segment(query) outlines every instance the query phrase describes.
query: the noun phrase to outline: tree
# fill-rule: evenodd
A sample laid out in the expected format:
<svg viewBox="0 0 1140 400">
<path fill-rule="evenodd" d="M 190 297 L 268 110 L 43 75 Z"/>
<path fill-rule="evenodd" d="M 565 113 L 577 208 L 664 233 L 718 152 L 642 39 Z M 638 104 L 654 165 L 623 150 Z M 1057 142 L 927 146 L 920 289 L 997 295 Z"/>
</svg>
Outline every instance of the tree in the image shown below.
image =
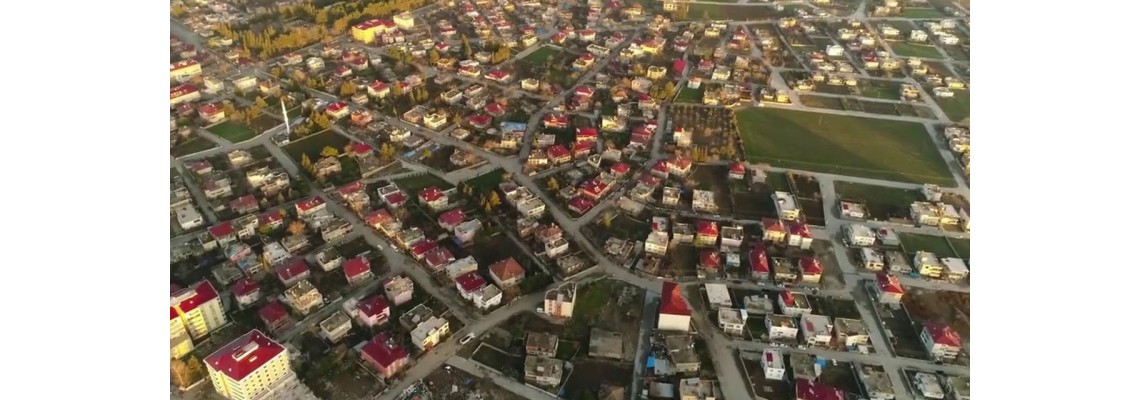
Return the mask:
<svg viewBox="0 0 1140 400">
<path fill-rule="evenodd" d="M 322 149 L 322 150 L 320 154 L 322 157 L 336 157 L 340 154 L 338 150 L 335 148 L 331 146 L 327 146 Z"/>
<path fill-rule="evenodd" d="M 397 98 L 403 95 L 403 89 L 401 83 L 402 82 L 396 81 L 391 87 L 391 92 L 392 96 Z"/>
<path fill-rule="evenodd" d="M 437 50 L 433 48 L 429 51 L 428 56 L 429 61 L 434 65 L 440 58 L 440 56 Z"/>
<path fill-rule="evenodd" d="M 200 360 L 196 356 L 191 356 L 184 361 L 175 359 L 171 361 L 171 371 L 173 380 L 177 383 L 180 388 L 185 388 L 198 381 L 204 378 L 204 369 Z"/>
<path fill-rule="evenodd" d="M 425 148 L 422 154 L 422 158 L 427 159 L 432 157 L 433 153 L 430 148 Z"/>
<path fill-rule="evenodd" d="M 340 95 L 345 97 L 352 96 L 356 94 L 357 89 L 356 85 L 351 82 L 346 82 L 341 85 L 340 90 Z"/>
<path fill-rule="evenodd" d="M 491 194 L 489 198 L 488 199 L 488 204 L 489 204 L 493 207 L 499 206 L 501 204 L 501 200 L 498 195 L 497 192 L 491 192 Z"/>
<path fill-rule="evenodd" d="M 470 59 L 472 55 L 472 50 L 468 38 L 465 34 L 461 34 L 462 51 L 466 59 Z"/>
<path fill-rule="evenodd" d="M 547 183 L 548 187 L 551 191 L 555 191 L 559 190 L 559 186 L 560 186 L 557 180 L 553 177 L 551 177 L 548 181 Z"/>
<path fill-rule="evenodd" d="M 254 103 L 256 106 L 262 109 L 268 108 L 268 104 L 266 100 L 261 96 L 259 96 L 255 99 Z"/>
<path fill-rule="evenodd" d="M 602 223 L 604 227 L 608 229 L 611 228 L 612 223 L 613 215 L 612 213 L 607 213 L 607 214 L 603 216 L 603 218 Z"/>
<path fill-rule="evenodd" d="M 287 229 L 290 234 L 295 235 L 299 235 L 304 233 L 307 229 L 305 223 L 300 220 L 295 220 L 290 223 Z"/>
</svg>

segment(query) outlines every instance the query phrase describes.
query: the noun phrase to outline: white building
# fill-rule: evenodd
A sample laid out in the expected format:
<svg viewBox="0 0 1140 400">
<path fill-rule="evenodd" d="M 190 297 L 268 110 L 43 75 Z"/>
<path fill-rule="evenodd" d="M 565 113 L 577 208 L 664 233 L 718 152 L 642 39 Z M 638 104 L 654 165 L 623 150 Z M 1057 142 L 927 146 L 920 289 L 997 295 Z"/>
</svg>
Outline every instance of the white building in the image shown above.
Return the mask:
<svg viewBox="0 0 1140 400">
<path fill-rule="evenodd" d="M 681 294 L 681 287 L 675 283 L 666 281 L 662 285 L 662 287 L 657 330 L 674 331 L 681 331 L 688 332 L 690 328 L 691 318 L 691 311 Z"/>
<path fill-rule="evenodd" d="M 732 307 L 732 301 L 727 286 L 724 284 L 709 283 L 705 284 L 706 294 L 711 308 Z"/>
<path fill-rule="evenodd" d="M 873 231 L 865 225 L 859 224 L 851 224 L 843 226 L 844 235 L 845 239 L 850 246 L 874 246 L 876 239 L 876 237 Z"/>
<path fill-rule="evenodd" d="M 945 399 L 945 393 L 937 377 L 933 374 L 922 372 L 917 372 L 912 379 L 912 383 L 916 391 L 922 395 L 922 397 L 929 399 Z"/>
<path fill-rule="evenodd" d="M 401 275 L 389 279 L 389 280 L 384 283 L 384 289 L 388 299 L 392 301 L 393 305 L 398 306 L 411 300 L 414 293 L 414 285 L 411 279 L 402 275 Z"/>
<path fill-rule="evenodd" d="M 225 398 L 234 400 L 265 399 L 297 382 L 297 377 L 290 367 L 288 350 L 257 330 L 253 330 L 224 346 L 204 359 L 208 374 L 215 390 Z"/>
<path fill-rule="evenodd" d="M 459 276 L 477 270 L 478 268 L 478 263 L 471 255 L 462 259 L 456 260 L 445 267 L 446 272 L 450 279 L 454 279 Z"/>
<path fill-rule="evenodd" d="M 659 231 L 653 231 L 648 234 L 644 244 L 644 249 L 647 254 L 653 254 L 662 256 L 665 255 L 668 248 L 669 237 L 667 232 Z"/>
<path fill-rule="evenodd" d="M 487 310 L 500 304 L 502 299 L 502 291 L 496 286 L 492 284 L 489 284 L 474 294 L 472 300 L 477 307 L 483 310 Z"/>
<path fill-rule="evenodd" d="M 327 318 L 320 323 L 320 336 L 331 342 L 336 343 L 347 334 L 351 327 L 351 321 L 348 315 L 341 311 L 337 311 L 331 316 Z"/>
<path fill-rule="evenodd" d="M 781 355 L 778 350 L 769 348 L 764 350 L 761 362 L 765 372 L 765 378 L 772 380 L 783 380 L 786 374 L 786 370 L 784 365 L 782 353 Z"/>
<path fill-rule="evenodd" d="M 831 339 L 834 328 L 828 316 L 812 314 L 803 314 L 800 318 L 800 327 L 803 332 L 806 343 L 810 345 L 826 346 L 830 344 Z"/>
<path fill-rule="evenodd" d="M 789 316 L 776 314 L 769 314 L 765 322 L 767 328 L 769 333 L 769 340 L 796 340 L 799 330 L 796 322 L 794 318 Z"/>
<path fill-rule="evenodd" d="M 797 220 L 800 214 L 800 210 L 797 204 L 795 197 L 789 193 L 780 191 L 777 191 L 773 193 L 772 197 L 779 215 L 780 219 L 787 220 Z"/>
<path fill-rule="evenodd" d="M 176 208 L 175 211 L 176 219 L 180 227 L 184 230 L 190 230 L 198 227 L 203 224 L 203 219 L 201 214 L 190 204 L 185 204 Z"/>
<path fill-rule="evenodd" d="M 826 54 L 829 56 L 838 57 L 844 55 L 844 48 L 839 45 L 830 45 L 826 47 Z"/>
<path fill-rule="evenodd" d="M 943 258 L 939 260 L 943 266 L 943 272 L 946 277 L 946 279 L 952 282 L 956 282 L 966 278 L 969 274 L 969 270 L 964 260 L 957 258 Z"/>
<path fill-rule="evenodd" d="M 747 318 L 747 311 L 742 309 L 736 309 L 728 307 L 721 307 L 718 311 L 718 326 L 727 334 L 739 336 L 743 336 Z"/>
<path fill-rule="evenodd" d="M 577 283 L 573 282 L 563 284 L 558 288 L 547 291 L 544 297 L 544 313 L 549 316 L 557 318 L 571 318 L 573 314 L 573 310 L 576 298 Z"/>
<path fill-rule="evenodd" d="M 413 343 L 421 350 L 429 349 L 437 345 L 450 331 L 448 321 L 434 316 L 421 323 L 409 333 Z"/>
</svg>

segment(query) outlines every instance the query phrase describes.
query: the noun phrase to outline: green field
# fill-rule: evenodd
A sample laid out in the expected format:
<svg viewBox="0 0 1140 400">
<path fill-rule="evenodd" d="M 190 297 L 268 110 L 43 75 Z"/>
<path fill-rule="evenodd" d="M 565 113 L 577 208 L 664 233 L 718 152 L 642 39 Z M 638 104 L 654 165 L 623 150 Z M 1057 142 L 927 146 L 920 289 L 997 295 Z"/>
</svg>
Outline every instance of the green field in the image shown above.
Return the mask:
<svg viewBox="0 0 1140 400">
<path fill-rule="evenodd" d="M 955 182 L 948 167 L 923 125 L 918 123 L 767 108 L 750 108 L 736 112 L 743 146 L 749 162 L 769 162 L 772 166 L 905 182 L 926 183 L 953 186 Z"/>
<path fill-rule="evenodd" d="M 689 10 L 686 16 L 686 20 L 701 20 L 706 17 L 711 20 L 723 20 L 740 21 L 751 20 L 772 19 L 792 15 L 789 10 L 781 11 L 777 11 L 775 7 L 767 6 L 735 5 L 703 4 L 694 3 L 688 5 Z"/>
<path fill-rule="evenodd" d="M 703 97 L 704 87 L 697 89 L 693 89 L 686 86 L 681 89 L 676 98 L 674 102 L 681 103 L 702 103 Z"/>
<path fill-rule="evenodd" d="M 496 189 L 501 182 L 503 182 L 503 176 L 505 172 L 503 169 L 499 168 L 469 180 L 465 182 L 474 188 L 475 193 L 479 193 Z"/>
<path fill-rule="evenodd" d="M 956 254 L 950 244 L 945 237 L 939 236 L 926 235 L 906 233 L 899 233 L 899 238 L 908 256 L 913 254 L 918 251 L 924 251 L 932 253 L 939 257 L 956 257 Z"/>
<path fill-rule="evenodd" d="M 943 56 L 935 46 L 915 44 L 904 42 L 891 42 L 890 47 L 899 57 L 914 57 L 936 59 L 943 59 Z"/>
<path fill-rule="evenodd" d="M 860 96 L 881 99 L 898 100 L 901 96 L 901 82 L 881 80 L 861 80 L 859 83 Z"/>
<path fill-rule="evenodd" d="M 968 238 L 964 239 L 952 238 L 948 238 L 948 240 L 953 249 L 955 250 L 958 255 L 958 258 L 966 259 L 970 259 L 970 241 Z"/>
<path fill-rule="evenodd" d="M 948 98 L 936 98 L 936 101 L 940 107 L 953 122 L 960 122 L 970 117 L 970 109 L 969 102 L 970 96 L 968 90 L 954 90 L 954 97 Z"/>
<path fill-rule="evenodd" d="M 807 107 L 840 110 L 840 111 L 845 110 L 843 105 L 842 98 L 838 97 L 822 96 L 803 94 L 799 96 L 800 103 Z"/>
<path fill-rule="evenodd" d="M 562 52 L 558 49 L 550 46 L 543 46 L 530 53 L 521 60 L 534 65 L 541 65 L 551 58 Z"/>
<path fill-rule="evenodd" d="M 175 157 L 179 157 L 215 148 L 216 144 L 210 140 L 195 136 L 187 141 L 175 147 L 171 148 L 171 155 Z"/>
<path fill-rule="evenodd" d="M 292 142 L 281 148 L 300 166 L 302 155 L 307 154 L 311 162 L 315 163 L 321 158 L 320 153 L 326 147 L 332 147 L 340 153 L 351 140 L 330 130 L 311 135 Z"/>
<path fill-rule="evenodd" d="M 923 200 L 920 192 L 916 190 L 910 190 L 842 181 L 834 181 L 834 190 L 841 200 L 864 201 L 866 205 L 866 211 L 871 219 L 884 220 L 892 216 L 905 216 L 909 211 L 910 205 L 914 202 Z"/>
<path fill-rule="evenodd" d="M 411 195 L 416 196 L 421 189 L 426 188 L 430 186 L 434 186 L 441 190 L 449 189 L 453 187 L 450 183 L 432 174 L 428 173 L 423 175 L 413 176 L 396 180 L 393 182 L 400 188 Z"/>
<path fill-rule="evenodd" d="M 255 132 L 244 125 L 236 122 L 228 120 L 208 128 L 207 130 L 232 143 L 239 143 L 251 139 L 256 136 Z"/>
<path fill-rule="evenodd" d="M 943 18 L 947 16 L 945 13 L 933 8 L 927 8 L 911 7 L 903 10 L 901 16 L 905 18 L 925 19 L 938 18 Z"/>
</svg>

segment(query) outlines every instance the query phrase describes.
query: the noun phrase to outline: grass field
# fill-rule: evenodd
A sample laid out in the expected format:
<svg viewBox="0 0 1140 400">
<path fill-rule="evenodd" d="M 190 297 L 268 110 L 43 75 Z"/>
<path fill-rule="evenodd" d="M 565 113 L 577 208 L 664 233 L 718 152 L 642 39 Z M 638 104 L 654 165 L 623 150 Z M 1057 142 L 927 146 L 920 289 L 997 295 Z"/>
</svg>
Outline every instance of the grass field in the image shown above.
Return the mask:
<svg viewBox="0 0 1140 400">
<path fill-rule="evenodd" d="M 954 185 L 953 176 L 923 125 L 917 123 L 766 108 L 750 108 L 737 112 L 738 124 L 748 162 L 769 162 L 772 166 L 916 183 L 931 183 L 948 186 Z"/>
<path fill-rule="evenodd" d="M 901 97 L 901 83 L 896 81 L 876 80 L 863 80 L 859 82 L 860 96 L 881 99 L 887 99 L 896 100 Z"/>
<path fill-rule="evenodd" d="M 755 20 L 775 18 L 791 15 L 786 11 L 777 11 L 775 7 L 759 6 L 726 5 L 708 4 L 689 4 L 689 10 L 686 16 L 686 20 L 700 20 L 706 17 L 712 20 L 729 20 L 734 21 Z"/>
<path fill-rule="evenodd" d="M 908 256 L 913 254 L 918 251 L 924 251 L 933 253 L 938 257 L 955 257 L 956 255 L 946 237 L 938 236 L 904 233 L 899 233 L 900 240 Z"/>
<path fill-rule="evenodd" d="M 412 196 L 416 196 L 421 189 L 431 186 L 435 186 L 441 190 L 451 189 L 452 185 L 441 178 L 429 173 L 422 175 L 408 177 L 394 181 L 397 186 Z"/>
<path fill-rule="evenodd" d="M 958 255 L 958 258 L 966 259 L 970 258 L 970 239 L 948 238 L 947 240 Z"/>
<path fill-rule="evenodd" d="M 475 193 L 479 193 L 496 189 L 501 182 L 503 182 L 503 176 L 505 172 L 503 169 L 499 168 L 469 180 L 465 182 L 474 188 Z"/>
<path fill-rule="evenodd" d="M 703 86 L 698 89 L 693 89 L 686 86 L 681 89 L 676 98 L 674 102 L 683 103 L 702 103 L 703 99 L 703 94 L 704 90 Z"/>
<path fill-rule="evenodd" d="M 332 131 L 325 131 L 320 133 L 314 134 L 288 144 L 281 148 L 296 162 L 300 164 L 303 155 L 307 154 L 311 162 L 315 163 L 321 158 L 320 153 L 326 147 L 331 147 L 340 152 L 351 140 Z"/>
<path fill-rule="evenodd" d="M 175 157 L 179 157 L 207 150 L 214 148 L 216 146 L 214 142 L 200 137 L 194 136 L 194 137 L 179 145 L 171 148 L 171 155 Z"/>
<path fill-rule="evenodd" d="M 837 110 L 845 110 L 842 99 L 837 97 L 824 96 L 808 95 L 799 95 L 799 99 L 802 104 L 807 107 L 828 109 Z"/>
<path fill-rule="evenodd" d="M 864 201 L 866 205 L 866 211 L 868 219 L 883 220 L 893 217 L 909 217 L 909 207 L 913 202 L 922 200 L 922 196 L 918 191 L 841 181 L 835 181 L 835 191 L 840 199 Z"/>
<path fill-rule="evenodd" d="M 940 107 L 953 122 L 960 122 L 970 117 L 970 108 L 969 103 L 970 96 L 968 90 L 954 90 L 954 97 L 948 98 L 936 98 L 936 101 Z"/>
<path fill-rule="evenodd" d="M 560 51 L 559 49 L 549 46 L 543 46 L 530 53 L 522 59 L 522 61 L 536 65 L 540 65 L 544 63 L 549 59 L 557 55 Z"/>
<path fill-rule="evenodd" d="M 925 19 L 946 17 L 946 14 L 934 8 L 928 8 L 910 7 L 903 10 L 900 16 L 907 18 Z"/>
<path fill-rule="evenodd" d="M 936 47 L 927 45 L 922 45 L 903 42 L 891 42 L 890 47 L 899 57 L 914 57 L 936 59 L 940 59 L 944 58 L 942 54 Z"/>
<path fill-rule="evenodd" d="M 255 132 L 242 124 L 229 120 L 213 126 L 207 130 L 232 143 L 239 143 L 250 139 L 256 136 Z"/>
</svg>

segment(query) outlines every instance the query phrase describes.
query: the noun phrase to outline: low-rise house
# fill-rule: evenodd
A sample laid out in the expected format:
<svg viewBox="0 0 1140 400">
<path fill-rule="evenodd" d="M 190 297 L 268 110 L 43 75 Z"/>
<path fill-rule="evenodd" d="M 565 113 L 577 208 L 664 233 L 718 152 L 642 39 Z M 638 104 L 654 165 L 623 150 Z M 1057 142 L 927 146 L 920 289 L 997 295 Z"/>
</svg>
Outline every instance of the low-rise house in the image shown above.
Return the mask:
<svg viewBox="0 0 1140 400">
<path fill-rule="evenodd" d="M 235 283 L 232 287 L 231 290 L 240 307 L 244 308 L 258 301 L 261 297 L 260 286 L 258 281 L 248 278 L 244 278 Z"/>
<path fill-rule="evenodd" d="M 420 202 L 428 206 L 433 211 L 440 211 L 448 206 L 448 196 L 445 194 L 435 186 L 431 186 L 424 189 L 419 192 L 418 197 Z"/>
<path fill-rule="evenodd" d="M 777 340 L 792 341 L 796 340 L 799 330 L 795 319 L 789 316 L 776 314 L 769 314 L 765 322 L 766 327 L 768 330 L 769 340 Z"/>
<path fill-rule="evenodd" d="M 933 278 L 941 278 L 943 274 L 943 265 L 933 253 L 922 251 L 917 251 L 914 256 L 913 263 L 913 267 L 920 275 Z"/>
<path fill-rule="evenodd" d="M 778 350 L 769 348 L 763 350 L 761 364 L 764 369 L 766 379 L 781 381 L 786 377 L 786 371 L 782 354 Z"/>
<path fill-rule="evenodd" d="M 273 335 L 280 335 L 295 326 L 296 322 L 289 314 L 284 305 L 275 300 L 260 308 L 258 312 L 259 317 L 265 325 L 267 330 Z"/>
<path fill-rule="evenodd" d="M 833 335 L 835 339 L 836 343 L 840 343 L 847 348 L 852 348 L 858 346 L 864 346 L 869 344 L 869 332 L 861 319 L 834 318 L 834 330 Z"/>
<path fill-rule="evenodd" d="M 876 282 L 874 290 L 880 302 L 887 304 L 900 304 L 905 292 L 903 287 L 896 276 L 890 275 L 885 272 L 881 272 L 876 275 Z"/>
<path fill-rule="evenodd" d="M 472 271 L 458 276 L 454 279 L 456 288 L 464 299 L 470 301 L 474 301 L 475 296 L 487 285 L 486 281 L 479 275 L 477 271 Z"/>
<path fill-rule="evenodd" d="M 512 257 L 496 262 L 488 267 L 493 281 L 501 287 L 511 287 L 515 286 L 525 278 L 526 272 L 515 259 Z"/>
<path fill-rule="evenodd" d="M 589 350 L 588 355 L 593 357 L 617 359 L 619 360 L 623 359 L 623 342 L 622 335 L 617 332 L 606 331 L 598 328 L 592 328 L 590 333 Z"/>
<path fill-rule="evenodd" d="M 832 339 L 832 335 L 834 328 L 829 317 L 824 315 L 810 314 L 802 314 L 800 317 L 800 327 L 803 333 L 805 342 L 809 345 L 826 346 L 830 344 Z"/>
<path fill-rule="evenodd" d="M 810 303 L 807 297 L 804 293 L 788 291 L 784 291 L 780 293 L 777 300 L 782 314 L 790 316 L 799 316 L 805 314 L 810 314 L 812 310 Z"/>
<path fill-rule="evenodd" d="M 351 327 L 351 322 L 349 316 L 340 311 L 336 311 L 333 315 L 325 319 L 319 324 L 320 330 L 319 335 L 332 343 L 336 343 L 348 333 Z"/>
<path fill-rule="evenodd" d="M 787 246 L 806 250 L 810 249 L 813 242 L 813 235 L 807 224 L 800 222 L 792 222 L 788 224 L 788 232 L 786 237 L 787 241 Z"/>
<path fill-rule="evenodd" d="M 716 221 L 706 220 L 698 220 L 696 226 L 697 234 L 694 242 L 696 246 L 715 246 L 719 237 L 719 227 Z"/>
<path fill-rule="evenodd" d="M 715 380 L 703 380 L 697 377 L 693 378 L 681 379 L 678 386 L 678 391 L 680 394 L 680 400 L 714 400 L 723 398 L 721 392 Z"/>
<path fill-rule="evenodd" d="M 690 373 L 699 371 L 701 363 L 700 358 L 694 349 L 694 340 L 692 336 L 688 335 L 671 335 L 665 337 L 665 348 L 667 352 L 667 358 L 671 363 L 674 371 L 678 373 Z"/>
<path fill-rule="evenodd" d="M 379 295 L 374 295 L 357 303 L 355 310 L 356 317 L 363 326 L 368 327 L 376 327 L 387 323 L 390 316 L 390 305 L 384 297 Z"/>
<path fill-rule="evenodd" d="M 492 284 L 488 284 L 474 294 L 472 300 L 476 307 L 482 310 L 488 310 L 502 303 L 502 292 L 500 288 Z"/>
<path fill-rule="evenodd" d="M 746 311 L 742 309 L 737 309 L 726 307 L 720 307 L 718 310 L 718 325 L 726 334 L 738 336 L 743 336 L 745 327 L 747 321 L 748 315 Z"/>
<path fill-rule="evenodd" d="M 349 285 L 355 286 L 368 281 L 374 277 L 369 260 L 362 256 L 358 256 L 345 262 L 343 268 L 346 279 Z"/>
<path fill-rule="evenodd" d="M 409 360 L 408 352 L 394 340 L 389 338 L 381 332 L 375 336 L 361 348 L 361 360 L 376 371 L 384 378 L 390 378 L 405 368 Z"/>
<path fill-rule="evenodd" d="M 943 265 L 944 278 L 951 282 L 958 282 L 964 279 L 968 276 L 969 271 L 965 261 L 959 258 L 942 258 L 938 261 Z"/>
<path fill-rule="evenodd" d="M 298 314 L 307 315 L 324 304 L 324 298 L 308 279 L 298 282 L 285 291 L 285 297 L 289 304 Z"/>
<path fill-rule="evenodd" d="M 554 357 L 556 353 L 559 339 L 557 335 L 537 332 L 528 333 L 525 346 L 527 355 L 534 356 Z"/>
<path fill-rule="evenodd" d="M 478 264 L 472 256 L 469 256 L 464 258 L 453 261 L 445 267 L 446 273 L 450 279 L 454 280 L 459 276 L 478 270 Z"/>
<path fill-rule="evenodd" d="M 787 230 L 783 221 L 784 220 L 777 219 L 763 218 L 761 222 L 764 236 L 763 237 L 764 241 L 769 242 L 781 243 L 785 241 L 787 234 Z"/>
<path fill-rule="evenodd" d="M 411 279 L 402 275 L 400 275 L 388 279 L 384 284 L 384 288 L 386 296 L 396 306 L 406 303 L 412 299 L 414 289 L 414 285 Z"/>
<path fill-rule="evenodd" d="M 787 192 L 777 191 L 773 193 L 772 197 L 779 215 L 780 219 L 792 221 L 798 219 L 800 214 L 800 209 L 794 196 Z"/>
<path fill-rule="evenodd" d="M 819 260 L 813 257 L 804 257 L 799 259 L 798 265 L 802 278 L 802 282 L 808 283 L 818 284 L 822 276 L 823 268 Z"/>
<path fill-rule="evenodd" d="M 276 273 L 279 280 L 286 286 L 290 286 L 302 280 L 307 279 L 310 275 L 310 271 L 309 267 L 303 258 L 297 258 L 291 262 L 281 266 L 276 269 Z"/>
<path fill-rule="evenodd" d="M 948 325 L 933 323 L 927 323 L 923 327 L 920 338 L 925 346 L 928 353 L 936 360 L 953 359 L 957 357 L 961 350 L 962 346 L 960 335 Z"/>
<path fill-rule="evenodd" d="M 884 269 L 886 265 L 883 252 L 877 249 L 865 247 L 860 249 L 859 258 L 862 267 L 870 271 L 880 271 Z"/>
<path fill-rule="evenodd" d="M 857 224 L 850 224 L 843 227 L 845 240 L 849 246 L 873 246 L 876 241 L 876 236 L 872 230 L 865 225 Z"/>
<path fill-rule="evenodd" d="M 970 400 L 970 380 L 968 377 L 954 376 L 946 377 L 946 385 L 955 400 Z"/>
<path fill-rule="evenodd" d="M 870 399 L 877 400 L 894 400 L 896 397 L 893 385 L 888 374 L 880 369 L 874 369 L 868 366 L 864 366 L 859 372 L 859 377 Z"/>
<path fill-rule="evenodd" d="M 912 383 L 915 390 L 914 391 L 921 395 L 922 398 L 931 399 L 945 399 L 945 392 L 936 376 L 932 374 L 924 372 L 916 372 L 912 379 Z"/>
<path fill-rule="evenodd" d="M 770 281 L 771 270 L 770 268 L 766 250 L 764 244 L 761 242 L 757 242 L 749 252 L 749 263 L 752 279 L 759 281 Z"/>
<path fill-rule="evenodd" d="M 433 316 L 428 319 L 418 324 L 410 333 L 413 344 L 422 350 L 427 350 L 437 345 L 446 336 L 450 333 L 449 324 L 447 320 Z"/>
<path fill-rule="evenodd" d="M 912 219 L 917 223 L 921 225 L 936 226 L 941 222 L 942 214 L 942 209 L 933 203 L 925 202 L 913 202 L 910 207 L 910 214 Z"/>
<path fill-rule="evenodd" d="M 562 377 L 563 367 L 563 362 L 558 359 L 540 356 L 528 356 L 524 363 L 524 380 L 529 383 L 535 384 L 541 386 L 557 386 Z"/>
</svg>

